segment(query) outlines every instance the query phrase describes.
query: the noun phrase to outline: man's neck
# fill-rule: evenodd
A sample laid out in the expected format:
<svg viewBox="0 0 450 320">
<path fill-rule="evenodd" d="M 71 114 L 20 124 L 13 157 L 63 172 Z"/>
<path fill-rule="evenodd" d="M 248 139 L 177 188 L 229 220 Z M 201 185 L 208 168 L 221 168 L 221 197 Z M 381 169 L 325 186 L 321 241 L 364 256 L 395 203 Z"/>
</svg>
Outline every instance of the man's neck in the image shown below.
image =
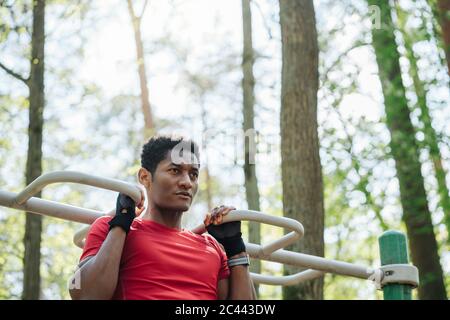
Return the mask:
<svg viewBox="0 0 450 320">
<path fill-rule="evenodd" d="M 181 211 L 176 211 L 166 210 L 153 206 L 149 206 L 145 212 L 141 217 L 144 220 L 149 220 L 154 221 L 167 227 L 181 230 L 181 219 L 183 212 Z"/>
</svg>

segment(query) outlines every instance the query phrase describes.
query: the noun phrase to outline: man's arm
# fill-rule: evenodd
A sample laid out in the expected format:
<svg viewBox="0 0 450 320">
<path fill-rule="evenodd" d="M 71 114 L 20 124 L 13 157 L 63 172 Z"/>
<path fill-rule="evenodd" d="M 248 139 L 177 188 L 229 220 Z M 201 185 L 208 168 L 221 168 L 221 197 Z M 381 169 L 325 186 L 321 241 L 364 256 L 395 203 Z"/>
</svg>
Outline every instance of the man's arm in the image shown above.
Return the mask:
<svg viewBox="0 0 450 320">
<path fill-rule="evenodd" d="M 72 283 L 78 284 L 78 288 L 71 287 L 69 290 L 72 299 L 111 299 L 115 291 L 117 284 L 121 257 L 127 233 L 136 215 L 135 204 L 131 198 L 122 194 L 118 195 L 114 218 L 109 221 L 110 229 L 97 254 L 82 261 L 79 266 L 80 268 L 71 279 Z M 137 205 L 143 210 L 143 201 Z"/>
<path fill-rule="evenodd" d="M 235 221 L 222 224 L 223 216 L 236 209 L 232 207 L 221 206 L 213 209 L 212 213 L 207 215 L 204 221 L 207 230 L 223 247 L 229 260 L 247 256 L 245 246 L 241 236 L 241 221 Z M 218 281 L 218 299 L 243 300 L 251 300 L 256 299 L 256 295 L 252 280 L 248 269 L 248 265 L 239 265 L 229 266 L 230 272 L 229 278 Z"/>
<path fill-rule="evenodd" d="M 229 286 L 229 291 L 228 300 L 255 300 L 256 298 L 255 289 L 248 269 L 249 269 L 248 265 L 239 265 L 230 267 Z M 246 252 L 242 252 L 229 258 L 232 259 L 246 256 Z"/>
<path fill-rule="evenodd" d="M 113 228 L 108 234 L 100 249 L 96 255 L 88 258 L 80 263 L 81 267 L 75 274 L 74 277 L 81 277 L 75 283 L 79 283 L 79 288 L 73 288 L 69 290 L 71 296 L 73 300 L 86 299 L 95 299 L 100 300 L 107 299 L 111 299 L 115 291 L 117 283 L 122 252 L 125 241 L 126 233 L 122 228 Z"/>
<path fill-rule="evenodd" d="M 255 300 L 257 299 L 256 291 L 252 280 L 248 270 L 248 266 L 242 265 L 230 267 L 230 275 L 228 278 L 219 280 L 218 285 L 218 300 L 238 300 L 240 299 Z M 247 287 L 250 287 L 251 297 L 240 297 L 240 293 L 244 293 L 248 295 Z M 233 256 L 232 258 L 238 258 L 239 256 L 243 256 L 245 254 Z M 231 286 L 232 290 L 229 290 Z"/>
</svg>

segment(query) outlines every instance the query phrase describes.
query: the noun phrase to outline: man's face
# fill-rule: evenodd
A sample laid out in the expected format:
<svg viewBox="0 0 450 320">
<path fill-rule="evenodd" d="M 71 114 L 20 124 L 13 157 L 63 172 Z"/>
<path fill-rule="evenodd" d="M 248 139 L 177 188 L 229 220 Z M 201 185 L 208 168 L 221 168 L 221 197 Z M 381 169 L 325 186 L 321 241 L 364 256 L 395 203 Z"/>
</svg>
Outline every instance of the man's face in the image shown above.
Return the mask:
<svg viewBox="0 0 450 320">
<path fill-rule="evenodd" d="M 168 152 L 165 158 L 158 165 L 153 175 L 149 190 L 149 196 L 153 204 L 161 208 L 177 211 L 187 211 L 192 203 L 192 201 L 198 189 L 199 164 L 190 164 L 183 161 L 176 161 L 176 163 L 172 162 L 171 152 Z"/>
</svg>

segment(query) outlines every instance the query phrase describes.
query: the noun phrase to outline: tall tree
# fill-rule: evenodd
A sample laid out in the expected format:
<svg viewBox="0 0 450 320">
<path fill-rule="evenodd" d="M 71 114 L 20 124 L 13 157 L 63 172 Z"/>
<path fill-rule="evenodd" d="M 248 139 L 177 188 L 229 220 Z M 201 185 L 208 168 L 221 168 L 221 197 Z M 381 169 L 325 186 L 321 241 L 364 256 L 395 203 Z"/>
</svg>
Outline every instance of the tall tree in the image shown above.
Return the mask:
<svg viewBox="0 0 450 320">
<path fill-rule="evenodd" d="M 26 168 L 26 184 L 30 183 L 42 174 L 42 144 L 43 122 L 43 113 L 45 104 L 44 91 L 44 54 L 45 32 L 45 0 L 33 1 L 33 26 L 31 43 L 32 51 L 30 68 L 29 95 L 30 111 L 29 109 L 28 150 Z M 24 261 L 24 285 L 22 299 L 38 299 L 40 294 L 40 254 L 42 226 L 42 216 L 27 212 L 26 215 L 26 226 L 24 242 L 25 246 Z M 38 198 L 42 195 L 39 193 Z"/>
<path fill-rule="evenodd" d="M 206 148 L 204 155 L 203 154 L 204 160 L 203 172 L 205 173 L 205 189 L 206 201 L 208 209 L 208 212 L 211 212 L 213 208 L 212 182 L 212 179 L 210 174 L 208 154 L 208 150 Z M 205 106 L 204 98 L 202 95 L 200 98 L 201 116 L 201 120 L 203 132 L 207 132 L 209 129 L 207 115 L 207 109 Z"/>
<path fill-rule="evenodd" d="M 443 165 L 442 156 L 439 147 L 437 134 L 432 125 L 432 119 L 429 110 L 427 100 L 427 91 L 425 85 L 419 76 L 418 58 L 413 49 L 414 41 L 415 43 L 414 34 L 417 40 L 417 33 L 407 28 L 407 12 L 403 11 L 398 3 L 396 6 L 399 25 L 405 47 L 406 55 L 410 65 L 409 69 L 409 73 L 413 81 L 412 84 L 417 97 L 417 106 L 420 111 L 420 119 L 423 125 L 424 143 L 424 147 L 428 149 L 433 165 L 438 186 L 439 203 L 444 213 L 444 220 L 448 232 L 450 235 L 450 194 L 446 182 L 446 171 Z M 450 236 L 447 240 L 450 241 Z"/>
<path fill-rule="evenodd" d="M 254 117 L 254 91 L 255 81 L 253 72 L 254 58 L 254 53 L 252 41 L 252 18 L 251 13 L 250 0 L 242 0 L 243 32 L 243 58 L 242 62 L 243 78 L 242 82 L 243 92 L 243 129 L 246 134 L 244 142 L 244 169 L 246 197 L 249 210 L 253 210 L 260 211 L 260 197 L 257 180 L 254 153 L 256 151 L 254 147 L 256 144 L 255 138 Z M 261 243 L 260 224 L 249 222 L 249 241 L 253 243 Z M 250 267 L 251 272 L 261 273 L 261 260 L 256 260 Z M 259 290 L 259 286 L 255 285 L 255 289 L 258 295 Z"/>
<path fill-rule="evenodd" d="M 419 160 L 419 150 L 411 120 L 401 76 L 401 71 L 399 61 L 400 57 L 398 52 L 394 34 L 395 27 L 391 15 L 391 8 L 388 0 L 368 0 L 369 5 L 378 7 L 381 18 L 379 28 L 374 24 L 372 28 L 372 42 L 375 52 L 384 99 L 387 126 L 391 136 L 390 145 L 391 153 L 395 161 L 396 170 L 400 188 L 400 196 L 403 212 L 403 219 L 405 223 L 409 240 L 412 261 L 418 268 L 421 281 L 419 288 L 419 299 L 446 299 L 446 293 L 442 269 L 440 262 L 437 245 L 427 201 L 424 184 L 424 180 L 421 173 L 421 164 Z"/>
<path fill-rule="evenodd" d="M 135 40 L 136 50 L 136 54 L 138 69 L 139 79 L 141 94 L 141 102 L 142 110 L 144 117 L 144 134 L 145 138 L 149 137 L 155 133 L 155 126 L 150 103 L 145 64 L 145 60 L 144 53 L 142 37 L 141 32 L 141 25 L 142 17 L 145 11 L 148 1 L 146 0 L 145 1 L 139 15 L 136 14 L 131 0 L 127 0 L 128 9 L 130 17 L 132 22 Z"/>
<path fill-rule="evenodd" d="M 42 174 L 42 143 L 43 121 L 43 114 L 45 102 L 44 95 L 44 54 L 45 32 L 45 0 L 37 0 L 32 2 L 33 10 L 31 44 L 30 72 L 27 79 L 0 62 L 0 67 L 10 75 L 22 81 L 28 87 L 29 93 L 29 105 L 28 148 L 25 177 L 26 177 L 26 184 L 30 183 Z M 23 258 L 24 272 L 22 299 L 39 299 L 40 295 L 40 287 L 41 277 L 40 273 L 42 220 L 42 216 L 27 212 L 25 229 L 24 244 L 25 249 Z M 42 193 L 38 193 L 35 197 L 40 197 Z"/>
<path fill-rule="evenodd" d="M 318 44 L 313 0 L 300 1 L 296 0 L 280 0 L 280 19 L 282 39 L 282 72 L 281 107 L 281 146 L 283 198 L 283 208 L 285 216 L 299 220 L 304 226 L 306 231 L 303 239 L 292 246 L 292 250 L 320 256 L 324 256 L 324 218 L 323 185 L 319 149 L 317 114 L 318 69 Z M 303 284 L 283 288 L 283 299 L 323 299 L 323 277 Z M 298 272 L 298 268 L 288 266 L 284 268 L 287 274 Z"/>
<path fill-rule="evenodd" d="M 428 0 L 429 3 L 433 12 L 433 14 L 438 25 L 435 29 L 440 37 L 439 42 L 443 48 L 445 52 L 447 62 L 448 72 L 450 76 L 450 0 Z"/>
</svg>

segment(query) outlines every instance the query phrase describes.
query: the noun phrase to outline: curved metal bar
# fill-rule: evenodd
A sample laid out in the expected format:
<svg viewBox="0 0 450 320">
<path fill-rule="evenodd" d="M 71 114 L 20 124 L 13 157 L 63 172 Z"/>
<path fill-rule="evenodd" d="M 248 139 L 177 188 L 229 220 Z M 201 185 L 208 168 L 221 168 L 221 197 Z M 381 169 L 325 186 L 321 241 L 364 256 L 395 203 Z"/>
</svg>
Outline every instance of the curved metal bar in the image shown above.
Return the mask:
<svg viewBox="0 0 450 320">
<path fill-rule="evenodd" d="M 247 210 L 232 210 L 223 219 L 223 223 L 234 221 L 241 221 L 243 220 L 264 223 L 288 229 L 293 231 L 276 240 L 260 247 L 259 255 L 267 255 L 290 244 L 303 237 L 304 233 L 303 225 L 298 221 L 290 218 L 268 215 L 257 211 Z M 192 232 L 200 234 L 206 232 L 204 224 L 202 224 L 192 229 Z"/>
<path fill-rule="evenodd" d="M 124 182 L 120 180 L 105 178 L 73 171 L 55 171 L 42 175 L 29 184 L 26 188 L 17 195 L 15 202 L 20 205 L 24 204 L 29 199 L 43 189 L 47 185 L 55 183 L 69 182 L 87 185 L 115 191 L 127 194 L 137 203 L 141 201 L 141 195 L 139 187 L 130 183 Z"/>
</svg>

